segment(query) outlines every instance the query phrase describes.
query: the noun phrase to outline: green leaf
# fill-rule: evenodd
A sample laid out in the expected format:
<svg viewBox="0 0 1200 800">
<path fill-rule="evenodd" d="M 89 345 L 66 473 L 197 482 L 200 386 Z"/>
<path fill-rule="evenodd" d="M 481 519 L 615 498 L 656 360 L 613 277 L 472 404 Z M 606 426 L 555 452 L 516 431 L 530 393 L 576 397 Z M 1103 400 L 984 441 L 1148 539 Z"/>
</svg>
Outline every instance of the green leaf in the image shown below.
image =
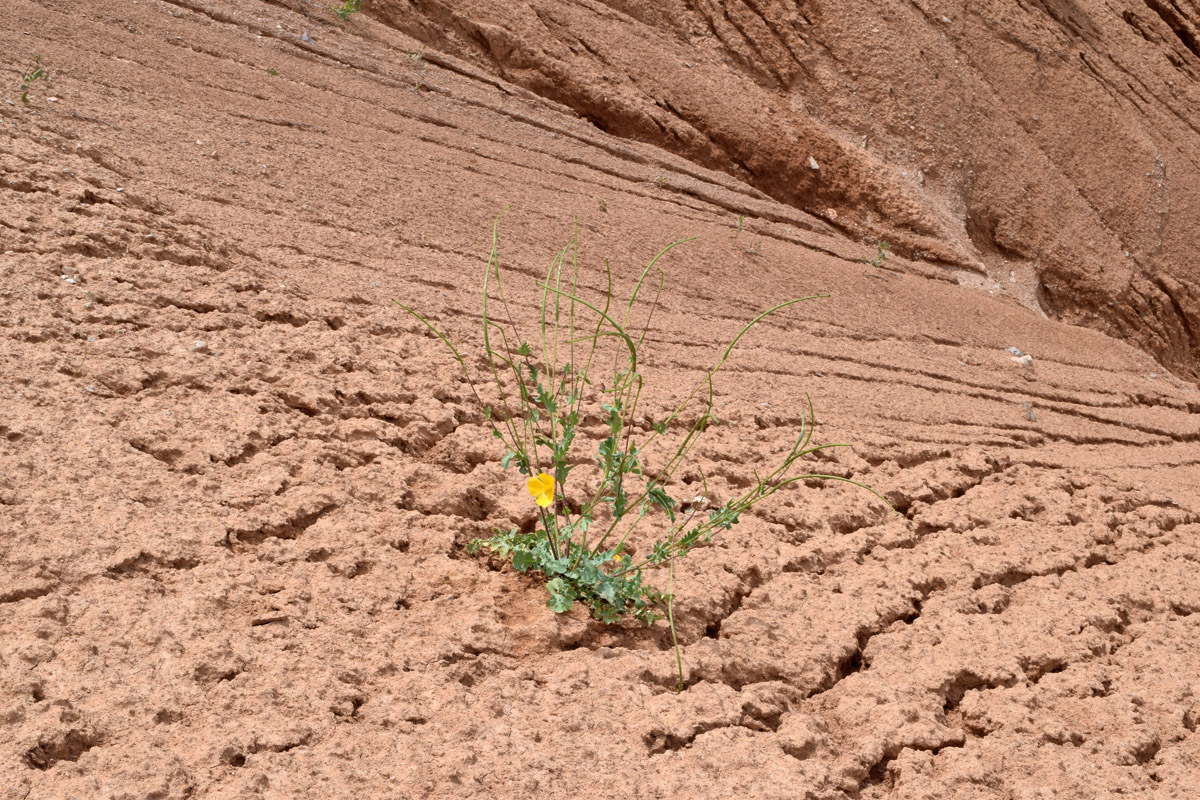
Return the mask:
<svg viewBox="0 0 1200 800">
<path fill-rule="evenodd" d="M 513 451 L 507 451 L 501 460 L 501 465 L 503 469 L 507 469 L 512 461 L 517 455 L 517 453 Z"/>
<path fill-rule="evenodd" d="M 529 344 L 523 341 L 516 350 L 516 354 L 522 356 L 528 357 L 532 354 L 532 350 Z"/>
<path fill-rule="evenodd" d="M 627 510 L 628 502 L 628 498 L 620 484 L 617 484 L 616 491 L 612 499 L 612 503 L 614 511 L 615 518 L 619 520 L 624 516 Z"/>
<path fill-rule="evenodd" d="M 661 540 L 656 542 L 648 559 L 649 563 L 662 563 L 668 560 L 670 556 L 670 543 Z"/>
<path fill-rule="evenodd" d="M 547 602 L 547 606 L 557 613 L 563 613 L 569 610 L 573 606 L 574 598 L 569 586 L 566 581 L 561 578 L 555 578 L 547 582 L 547 588 L 550 594 L 550 598 Z"/>
<path fill-rule="evenodd" d="M 555 575 L 561 575 L 567 572 L 570 567 L 571 561 L 569 557 L 564 556 L 557 559 L 548 559 L 543 563 L 542 570 L 548 574 Z"/>
<path fill-rule="evenodd" d="M 551 393 L 540 382 L 536 384 L 537 402 L 552 415 L 557 413 L 558 407 Z M 534 369 L 531 366 L 531 371 Z"/>
<path fill-rule="evenodd" d="M 611 579 L 602 583 L 597 593 L 600 597 L 610 604 L 617 605 L 617 589 Z"/>
<path fill-rule="evenodd" d="M 674 510 L 677 504 L 666 492 L 661 486 L 655 486 L 647 489 L 647 499 L 654 505 L 656 505 L 664 510 L 672 521 L 676 519 Z"/>
<path fill-rule="evenodd" d="M 710 521 L 715 527 L 726 530 L 730 529 L 733 525 L 739 523 L 739 513 L 732 510 L 731 504 L 727 505 L 718 510 L 709 512 Z"/>
</svg>

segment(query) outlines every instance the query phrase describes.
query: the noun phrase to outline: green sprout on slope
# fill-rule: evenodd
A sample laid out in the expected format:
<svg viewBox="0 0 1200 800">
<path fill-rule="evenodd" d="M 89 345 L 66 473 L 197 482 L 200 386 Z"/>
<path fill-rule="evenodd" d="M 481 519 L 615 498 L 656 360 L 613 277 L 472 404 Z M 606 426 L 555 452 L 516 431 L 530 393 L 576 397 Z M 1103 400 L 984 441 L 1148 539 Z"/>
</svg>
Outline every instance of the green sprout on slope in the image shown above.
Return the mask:
<svg viewBox="0 0 1200 800">
<path fill-rule="evenodd" d="M 624 306 L 614 295 L 612 270 L 605 262 L 604 289 L 598 298 L 586 299 L 580 285 L 577 233 L 555 256 L 538 288 L 542 299 L 532 336 L 525 338 L 509 307 L 499 259 L 499 217 L 482 281 L 482 379 L 472 375 L 465 357 L 449 338 L 415 309 L 393 300 L 449 347 L 482 409 L 484 422 L 506 449 L 500 465 L 522 474 L 541 523 L 533 531 L 509 530 L 470 543 L 470 552 L 486 551 L 510 562 L 515 570 L 544 577 L 551 609 L 561 614 L 580 602 L 595 619 L 609 624 L 631 617 L 648 624 L 667 618 L 683 683 L 673 610 L 675 561 L 737 524 L 744 513 L 786 487 L 807 480 L 837 480 L 875 491 L 846 477 L 802 472 L 796 467 L 809 455 L 848 444 L 812 444 L 814 418 L 811 400 L 807 400 L 795 442 L 771 472 L 754 475 L 747 489 L 717 507 L 707 502 L 708 486 L 701 470 L 702 489 L 685 488 L 677 480 L 708 429 L 714 425 L 714 381 L 740 340 L 767 316 L 827 294 L 795 298 L 771 306 L 747 322 L 682 400 L 652 423 L 640 407 L 644 386 L 642 351 L 666 279 L 658 261 L 691 238 L 677 241 L 660 251 L 641 271 Z M 641 294 L 658 284 L 640 331 L 631 324 Z M 669 587 L 665 592 L 646 581 L 650 571 L 667 570 Z M 643 522 L 653 526 L 654 542 L 632 538 Z M 653 452 L 654 470 L 645 460 Z"/>
<path fill-rule="evenodd" d="M 405 50 L 405 60 L 417 66 L 417 75 L 414 86 L 415 90 L 419 93 L 424 87 L 424 78 L 428 65 L 423 51 Z"/>
<path fill-rule="evenodd" d="M 49 71 L 43 66 L 42 57 L 40 54 L 34 56 L 31 66 L 26 71 L 16 70 L 22 79 L 19 88 L 21 101 L 27 104 L 30 102 L 28 94 L 34 83 L 40 79 L 49 80 Z"/>
<path fill-rule="evenodd" d="M 347 20 L 355 13 L 361 11 L 361 4 L 362 0 L 344 0 L 341 4 L 333 8 L 334 12 L 338 19 L 343 21 Z"/>
<path fill-rule="evenodd" d="M 877 253 L 874 259 L 862 258 L 863 262 L 875 267 L 880 267 L 886 262 L 891 246 L 887 241 L 880 241 L 877 245 Z"/>
</svg>

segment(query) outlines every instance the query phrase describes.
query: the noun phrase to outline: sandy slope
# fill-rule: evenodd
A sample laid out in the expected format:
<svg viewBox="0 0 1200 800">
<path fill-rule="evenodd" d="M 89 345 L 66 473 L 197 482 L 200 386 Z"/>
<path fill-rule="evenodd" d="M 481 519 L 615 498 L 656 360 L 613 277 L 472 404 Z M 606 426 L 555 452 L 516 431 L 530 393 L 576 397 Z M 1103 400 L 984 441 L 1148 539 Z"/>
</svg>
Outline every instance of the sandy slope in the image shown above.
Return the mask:
<svg viewBox="0 0 1200 800">
<path fill-rule="evenodd" d="M 611 134 L 463 53 L 435 50 L 362 14 L 341 25 L 320 4 L 203 1 L 10 3 L 0 9 L 0 62 L 9 67 L 42 53 L 54 72 L 28 107 L 0 102 L 0 375 L 7 394 L 0 425 L 0 798 L 617 797 L 1008 798 L 1191 797 L 1200 778 L 1200 491 L 1200 392 L 1130 344 L 1041 317 L 998 288 L 961 286 L 947 264 L 894 258 L 876 270 L 860 232 L 908 226 L 880 204 L 876 229 L 844 225 L 851 198 L 837 215 L 742 181 L 719 164 Z M 502 251 L 513 282 L 540 274 L 578 215 L 585 266 L 610 258 L 622 286 L 666 242 L 697 235 L 665 263 L 671 287 L 654 322 L 648 409 L 678 398 L 749 314 L 783 297 L 827 291 L 832 298 L 799 306 L 750 335 L 719 387 L 722 419 L 700 454 L 718 497 L 786 447 L 810 392 L 826 439 L 857 443 L 819 466 L 871 482 L 904 514 L 838 485 L 789 491 L 677 571 L 687 690 L 671 692 L 674 663 L 664 628 L 602 628 L 577 613 L 555 618 L 536 584 L 463 551 L 470 538 L 534 517 L 518 475 L 506 472 L 443 348 L 386 303 L 397 296 L 421 306 L 465 343 L 478 340 L 472 313 L 492 218 L 506 205 Z M 932 227 L 928 241 L 975 253 Z M 1032 370 L 1013 362 L 1010 346 L 1034 356 Z"/>
<path fill-rule="evenodd" d="M 371 11 L 391 25 L 569 106 L 606 132 L 647 141 L 739 178 L 782 202 L 811 212 L 857 236 L 886 238 L 902 253 L 1011 290 L 1028 306 L 1138 342 L 1184 375 L 1200 378 L 1200 285 L 1194 265 L 1195 229 L 1200 217 L 1200 5 L 1194 0 L 723 0 L 624 0 L 505 2 L 494 0 L 375 0 Z"/>
</svg>

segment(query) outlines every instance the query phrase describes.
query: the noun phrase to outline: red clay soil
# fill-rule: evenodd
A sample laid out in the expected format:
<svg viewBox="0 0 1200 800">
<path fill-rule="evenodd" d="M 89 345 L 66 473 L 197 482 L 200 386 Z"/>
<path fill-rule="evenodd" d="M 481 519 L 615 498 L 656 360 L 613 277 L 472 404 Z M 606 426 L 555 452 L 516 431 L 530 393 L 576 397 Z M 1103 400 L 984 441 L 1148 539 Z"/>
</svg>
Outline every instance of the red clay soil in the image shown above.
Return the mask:
<svg viewBox="0 0 1200 800">
<path fill-rule="evenodd" d="M 568 106 L 608 133 L 652 143 L 736 178 L 784 203 L 816 215 L 857 238 L 884 238 L 901 254 L 950 266 L 969 281 L 975 272 L 997 285 L 1021 284 L 1017 294 L 1032 308 L 1138 342 L 1187 377 L 1200 378 L 1200 280 L 1194 265 L 1200 205 L 1200 3 L 1195 0 L 1032 0 L 815 0 L 692 0 L 514 3 L 501 0 L 374 0 L 373 14 L 424 42 Z"/>
<path fill-rule="evenodd" d="M 0 21 L 0 287 L 0 799 L 651 797 L 655 798 L 1194 798 L 1200 781 L 1200 396 L 1196 386 L 1199 283 L 1190 255 L 1200 213 L 1200 7 L 1192 0 L 774 3 L 376 2 L 341 22 L 324 3 L 295 0 L 6 0 Z M 675 570 L 686 689 L 679 694 L 667 627 L 601 626 L 577 609 L 556 617 L 538 582 L 464 549 L 471 538 L 534 522 L 534 508 L 442 345 L 388 302 L 394 297 L 422 308 L 466 347 L 478 344 L 477 298 L 493 219 L 505 206 L 501 246 L 519 316 L 531 314 L 533 285 L 578 220 L 587 292 L 597 292 L 604 258 L 623 292 L 662 245 L 696 235 L 663 261 L 668 284 L 646 351 L 650 419 L 695 383 L 748 316 L 788 296 L 829 293 L 768 320 L 743 340 L 717 386 L 719 418 L 697 456 L 718 502 L 789 446 L 811 394 L 822 440 L 855 442 L 813 465 L 879 488 L 901 514 L 849 485 L 815 483 L 782 492 Z M 15 73 L 40 53 L 51 74 L 21 103 Z M 880 237 L 897 246 L 882 267 L 868 265 Z M 580 458 L 604 433 L 589 422 Z"/>
</svg>

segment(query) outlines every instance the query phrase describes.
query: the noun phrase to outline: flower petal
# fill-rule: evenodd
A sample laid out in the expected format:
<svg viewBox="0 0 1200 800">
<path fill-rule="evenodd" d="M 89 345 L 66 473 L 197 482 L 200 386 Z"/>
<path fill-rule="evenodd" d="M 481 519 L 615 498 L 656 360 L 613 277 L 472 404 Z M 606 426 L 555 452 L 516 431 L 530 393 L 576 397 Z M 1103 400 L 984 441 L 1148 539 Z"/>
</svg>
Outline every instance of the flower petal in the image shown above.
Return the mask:
<svg viewBox="0 0 1200 800">
<path fill-rule="evenodd" d="M 529 478 L 527 482 L 527 488 L 539 506 L 544 507 L 550 506 L 553 500 L 555 484 L 555 479 L 551 475 L 544 473 L 539 474 L 539 475 Z"/>
</svg>

